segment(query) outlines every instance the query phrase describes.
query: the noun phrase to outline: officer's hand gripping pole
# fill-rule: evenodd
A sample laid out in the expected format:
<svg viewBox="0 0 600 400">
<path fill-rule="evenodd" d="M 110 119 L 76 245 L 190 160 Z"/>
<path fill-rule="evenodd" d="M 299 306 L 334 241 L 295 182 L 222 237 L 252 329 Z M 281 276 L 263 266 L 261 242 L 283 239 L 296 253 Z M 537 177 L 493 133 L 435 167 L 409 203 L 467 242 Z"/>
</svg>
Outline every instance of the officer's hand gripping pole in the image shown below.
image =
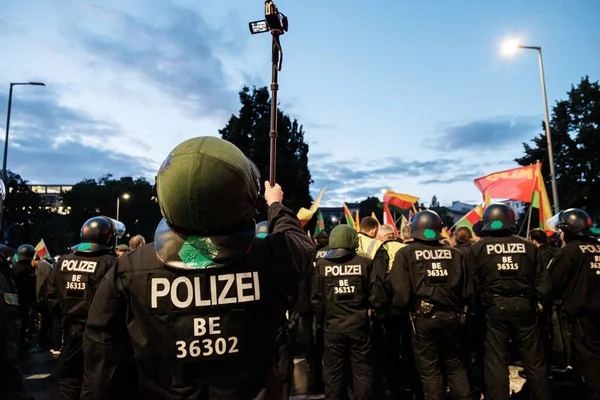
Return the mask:
<svg viewBox="0 0 600 400">
<path fill-rule="evenodd" d="M 270 146 L 269 181 L 272 186 L 276 184 L 276 163 L 277 141 L 278 134 L 277 129 L 277 120 L 278 114 L 277 109 L 278 73 L 281 69 L 283 57 L 283 53 L 280 41 L 280 36 L 288 30 L 288 21 L 286 16 L 279 12 L 277 7 L 272 0 L 265 0 L 265 20 L 250 22 L 249 26 L 252 34 L 261 33 L 270 31 L 272 35 L 272 68 L 271 99 L 270 132 L 269 131 Z"/>
</svg>

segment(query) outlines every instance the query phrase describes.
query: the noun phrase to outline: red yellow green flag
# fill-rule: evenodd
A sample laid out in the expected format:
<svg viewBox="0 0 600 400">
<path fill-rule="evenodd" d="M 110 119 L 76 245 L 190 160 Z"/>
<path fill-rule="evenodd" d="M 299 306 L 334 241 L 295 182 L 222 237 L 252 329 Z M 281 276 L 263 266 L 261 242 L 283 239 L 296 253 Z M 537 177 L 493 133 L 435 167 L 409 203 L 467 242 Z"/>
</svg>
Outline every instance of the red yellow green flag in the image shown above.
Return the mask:
<svg viewBox="0 0 600 400">
<path fill-rule="evenodd" d="M 411 209 L 412 205 L 420 199 L 417 197 L 405 194 L 397 193 L 388 190 L 384 194 L 384 204 L 391 205 L 401 209 Z"/>
<path fill-rule="evenodd" d="M 395 237 L 398 237 L 398 233 L 396 225 L 388 206 L 385 202 L 383 205 L 383 216 L 384 224 L 387 224 L 392 226 L 394 230 L 394 233 Z"/>
<path fill-rule="evenodd" d="M 482 219 L 483 209 L 481 205 L 479 205 L 469 212 L 453 226 L 456 227 L 466 226 L 472 229 L 473 225 L 477 222 Z"/>
<path fill-rule="evenodd" d="M 317 213 L 317 221 L 314 232 L 315 236 L 319 233 L 323 231 L 324 231 L 325 227 L 324 226 L 324 221 L 323 216 L 320 210 Z"/>
<path fill-rule="evenodd" d="M 346 219 L 346 223 L 351 226 L 354 227 L 355 224 L 352 215 L 347 206 L 345 202 L 343 207 L 344 209 L 344 215 Z"/>
<path fill-rule="evenodd" d="M 297 216 L 301 223 L 303 227 L 311 220 L 315 213 L 318 209 L 321 199 L 326 189 L 325 187 L 320 193 L 317 198 L 314 202 L 310 209 L 307 209 L 303 207 L 298 211 Z"/>
<path fill-rule="evenodd" d="M 532 200 L 532 207 L 538 208 L 539 210 L 540 229 L 550 232 L 553 231 L 546 226 L 546 221 L 552 217 L 552 211 L 550 203 L 541 171 L 541 163 L 538 163 L 537 165 L 535 182 Z"/>
<path fill-rule="evenodd" d="M 357 231 L 359 231 L 360 224 L 359 213 L 358 209 L 355 213 L 354 226 Z"/>
<path fill-rule="evenodd" d="M 39 257 L 41 259 L 47 259 L 51 258 L 51 256 L 47 248 L 43 239 L 36 245 L 35 249 L 36 253 Z"/>
</svg>

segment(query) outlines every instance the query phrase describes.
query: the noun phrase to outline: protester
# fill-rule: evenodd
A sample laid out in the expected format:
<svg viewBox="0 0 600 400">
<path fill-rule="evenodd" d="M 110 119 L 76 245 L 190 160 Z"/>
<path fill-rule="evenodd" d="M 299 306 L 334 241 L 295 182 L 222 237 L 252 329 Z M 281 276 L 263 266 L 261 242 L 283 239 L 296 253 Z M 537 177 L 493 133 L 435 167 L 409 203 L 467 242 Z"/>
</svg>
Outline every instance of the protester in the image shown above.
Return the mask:
<svg viewBox="0 0 600 400">
<path fill-rule="evenodd" d="M 146 243 L 145 238 L 141 235 L 135 235 L 130 239 L 129 244 L 129 248 L 132 252 L 133 251 L 140 247 L 144 246 Z"/>
</svg>

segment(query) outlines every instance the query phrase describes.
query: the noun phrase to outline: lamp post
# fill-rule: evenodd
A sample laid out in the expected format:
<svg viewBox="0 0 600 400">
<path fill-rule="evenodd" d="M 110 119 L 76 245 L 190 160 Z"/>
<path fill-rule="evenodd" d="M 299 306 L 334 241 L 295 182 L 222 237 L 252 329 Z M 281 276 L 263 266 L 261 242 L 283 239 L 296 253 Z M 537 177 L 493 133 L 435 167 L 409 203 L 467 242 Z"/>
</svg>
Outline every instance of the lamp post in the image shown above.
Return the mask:
<svg viewBox="0 0 600 400">
<path fill-rule="evenodd" d="M 553 196 L 554 210 L 556 214 L 560 211 L 556 178 L 553 150 L 550 127 L 549 114 L 547 100 L 545 77 L 543 65 L 542 50 L 540 46 L 527 46 L 521 45 L 517 40 L 509 40 L 504 43 L 502 50 L 505 55 L 512 55 L 519 49 L 523 49 L 536 50 L 538 54 L 539 65 L 541 80 L 542 92 L 544 105 L 545 121 L 545 127 L 547 142 L 548 153 L 550 172 Z"/>
<path fill-rule="evenodd" d="M 126 200 L 130 198 L 130 195 L 127 193 L 125 193 L 117 197 L 116 219 L 118 221 L 119 221 L 120 209 L 120 200 L 122 197 L 125 201 Z M 119 238 L 118 239 L 118 235 L 115 239 L 115 248 L 118 244 Z"/>
<path fill-rule="evenodd" d="M 7 184 L 7 163 L 8 143 L 10 122 L 12 101 L 12 97 L 13 87 L 19 85 L 45 86 L 45 84 L 41 82 L 18 82 L 16 83 L 10 83 L 10 84 L 7 113 L 7 118 L 5 130 L 4 152 L 3 155 L 2 176 L 2 180 L 6 186 Z M 0 226 L 2 230 L 2 234 L 4 231 L 3 226 L 4 200 L 0 197 Z M 2 240 L 4 239 L 4 235 L 2 235 Z"/>
</svg>

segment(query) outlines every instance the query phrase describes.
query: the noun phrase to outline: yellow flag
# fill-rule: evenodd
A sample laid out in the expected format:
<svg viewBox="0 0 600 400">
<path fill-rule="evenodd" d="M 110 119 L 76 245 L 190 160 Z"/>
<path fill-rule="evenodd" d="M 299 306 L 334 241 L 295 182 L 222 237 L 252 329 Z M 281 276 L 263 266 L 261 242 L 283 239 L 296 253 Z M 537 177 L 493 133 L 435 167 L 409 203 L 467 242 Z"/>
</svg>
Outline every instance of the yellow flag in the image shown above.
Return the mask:
<svg viewBox="0 0 600 400">
<path fill-rule="evenodd" d="M 311 219 L 315 213 L 318 209 L 321 199 L 326 189 L 325 187 L 320 193 L 309 210 L 303 207 L 298 211 L 297 216 L 301 223 L 304 227 Z"/>
<path fill-rule="evenodd" d="M 359 211 L 357 210 L 356 209 L 355 217 L 354 226 L 357 231 L 359 231 L 360 223 L 359 215 Z"/>
<path fill-rule="evenodd" d="M 491 204 L 491 200 L 489 191 L 488 189 L 485 193 L 484 197 L 485 207 L 489 206 Z"/>
<path fill-rule="evenodd" d="M 371 217 L 375 219 L 379 224 L 379 221 L 375 213 L 373 212 L 372 211 Z"/>
</svg>

